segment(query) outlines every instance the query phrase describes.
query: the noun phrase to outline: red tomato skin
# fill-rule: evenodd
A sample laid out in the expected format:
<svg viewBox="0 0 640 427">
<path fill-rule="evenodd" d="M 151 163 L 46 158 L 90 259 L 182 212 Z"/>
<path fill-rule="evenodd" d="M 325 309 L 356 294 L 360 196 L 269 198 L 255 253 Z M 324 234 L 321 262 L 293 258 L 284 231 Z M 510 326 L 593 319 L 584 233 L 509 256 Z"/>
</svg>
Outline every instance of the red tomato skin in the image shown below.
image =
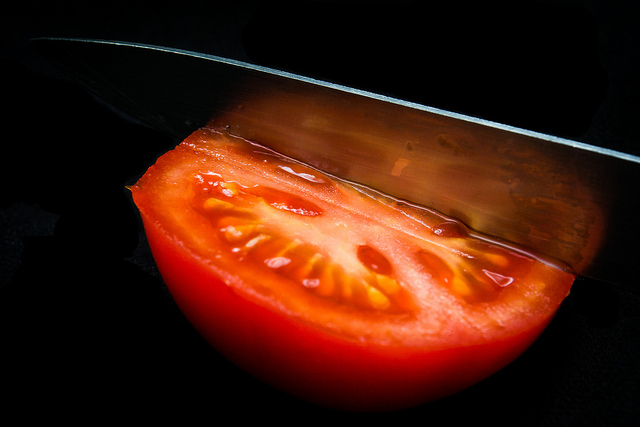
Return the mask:
<svg viewBox="0 0 640 427">
<path fill-rule="evenodd" d="M 429 348 L 409 347 L 352 341 L 300 322 L 282 313 L 273 311 L 243 297 L 228 286 L 204 264 L 164 232 L 161 227 L 142 215 L 148 240 L 161 274 L 177 304 L 198 332 L 221 354 L 252 375 L 300 399 L 331 408 L 349 411 L 387 411 L 411 407 L 453 394 L 474 384 L 503 368 L 526 350 L 545 328 L 555 313 L 550 313 L 549 317 L 516 335 L 500 341 L 466 347 L 435 351 Z"/>
</svg>

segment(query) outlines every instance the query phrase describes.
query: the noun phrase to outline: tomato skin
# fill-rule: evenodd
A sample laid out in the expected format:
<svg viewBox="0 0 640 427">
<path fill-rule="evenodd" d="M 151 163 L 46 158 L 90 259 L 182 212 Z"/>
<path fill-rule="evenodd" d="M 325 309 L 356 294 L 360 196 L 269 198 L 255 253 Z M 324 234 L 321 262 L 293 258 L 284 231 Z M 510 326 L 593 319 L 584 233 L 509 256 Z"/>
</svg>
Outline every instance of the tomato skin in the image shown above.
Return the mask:
<svg viewBox="0 0 640 427">
<path fill-rule="evenodd" d="M 301 322 L 243 297 L 213 273 L 210 268 L 165 232 L 161 225 L 146 216 L 143 210 L 142 217 L 149 243 L 162 276 L 176 302 L 188 319 L 203 337 L 222 354 L 241 368 L 258 378 L 301 399 L 327 407 L 351 411 L 385 411 L 407 408 L 450 395 L 474 384 L 499 370 L 515 359 L 540 335 L 556 312 L 551 312 L 539 322 L 513 336 L 482 344 L 434 351 L 428 348 L 355 341 L 340 337 Z M 573 277 L 566 276 L 555 285 L 568 290 L 573 281 Z M 540 280 L 558 278 L 541 266 Z"/>
</svg>

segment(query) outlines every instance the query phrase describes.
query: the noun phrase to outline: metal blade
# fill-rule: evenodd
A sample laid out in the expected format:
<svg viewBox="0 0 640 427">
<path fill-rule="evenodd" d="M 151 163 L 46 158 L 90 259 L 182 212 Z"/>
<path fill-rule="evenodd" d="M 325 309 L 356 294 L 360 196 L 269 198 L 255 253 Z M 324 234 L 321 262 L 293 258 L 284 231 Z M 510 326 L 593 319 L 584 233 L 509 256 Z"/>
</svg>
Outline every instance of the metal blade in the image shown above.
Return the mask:
<svg viewBox="0 0 640 427">
<path fill-rule="evenodd" d="M 250 139 L 342 178 L 367 185 L 398 198 L 438 210 L 446 215 L 458 218 L 479 232 L 537 252 L 553 263 L 599 279 L 625 285 L 632 283 L 640 233 L 632 224 L 640 215 L 640 158 L 568 140 L 519 129 L 266 68 L 194 52 L 130 43 L 65 39 L 35 39 L 39 52 L 65 70 L 71 77 L 115 107 L 180 139 L 207 123 L 228 128 L 231 133 Z"/>
</svg>

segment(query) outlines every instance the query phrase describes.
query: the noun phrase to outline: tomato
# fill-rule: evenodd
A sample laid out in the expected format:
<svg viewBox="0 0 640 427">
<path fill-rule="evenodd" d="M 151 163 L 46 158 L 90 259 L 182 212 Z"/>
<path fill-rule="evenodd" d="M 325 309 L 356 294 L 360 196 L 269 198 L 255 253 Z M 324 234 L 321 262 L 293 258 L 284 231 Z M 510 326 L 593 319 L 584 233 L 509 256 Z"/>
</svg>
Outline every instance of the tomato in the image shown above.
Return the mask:
<svg viewBox="0 0 640 427">
<path fill-rule="evenodd" d="M 517 251 L 478 237 L 459 222 L 430 211 L 336 179 L 261 146 L 217 130 L 204 128 L 191 135 L 173 150 L 160 157 L 132 189 L 156 263 L 174 299 L 191 323 L 219 352 L 245 370 L 273 386 L 316 404 L 352 411 L 389 410 L 409 407 L 455 393 L 481 380 L 507 365 L 526 349 L 546 327 L 570 289 L 574 276 Z"/>
</svg>

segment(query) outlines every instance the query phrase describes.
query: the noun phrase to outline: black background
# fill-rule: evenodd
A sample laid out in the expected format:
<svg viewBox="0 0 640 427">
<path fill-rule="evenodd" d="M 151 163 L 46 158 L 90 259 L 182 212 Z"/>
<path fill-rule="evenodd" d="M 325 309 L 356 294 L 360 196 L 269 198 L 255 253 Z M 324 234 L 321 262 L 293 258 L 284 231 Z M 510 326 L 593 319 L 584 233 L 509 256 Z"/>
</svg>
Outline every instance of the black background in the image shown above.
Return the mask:
<svg viewBox="0 0 640 427">
<path fill-rule="evenodd" d="M 121 117 L 68 81 L 33 51 L 27 39 L 39 36 L 66 36 L 143 42 L 210 53 L 282 69 L 517 126 L 579 140 L 638 155 L 640 151 L 640 63 L 637 1 L 531 1 L 511 2 L 449 2 L 427 6 L 417 2 L 176 2 L 172 5 L 104 4 L 21 3 L 0 14 L 2 119 L 0 227 L 0 387 L 5 393 L 0 408 L 17 411 L 25 420 L 38 416 L 69 419 L 123 418 L 162 419 L 171 414 L 204 416 L 206 421 L 259 417 L 266 421 L 349 421 L 481 423 L 528 425 L 636 425 L 640 420 L 640 314 L 639 294 L 580 279 L 549 328 L 521 358 L 491 378 L 455 396 L 409 410 L 386 414 L 343 414 L 300 402 L 252 379 L 223 359 L 196 334 L 174 305 L 153 264 L 138 217 L 126 188 L 162 153 L 179 142 Z"/>
</svg>

